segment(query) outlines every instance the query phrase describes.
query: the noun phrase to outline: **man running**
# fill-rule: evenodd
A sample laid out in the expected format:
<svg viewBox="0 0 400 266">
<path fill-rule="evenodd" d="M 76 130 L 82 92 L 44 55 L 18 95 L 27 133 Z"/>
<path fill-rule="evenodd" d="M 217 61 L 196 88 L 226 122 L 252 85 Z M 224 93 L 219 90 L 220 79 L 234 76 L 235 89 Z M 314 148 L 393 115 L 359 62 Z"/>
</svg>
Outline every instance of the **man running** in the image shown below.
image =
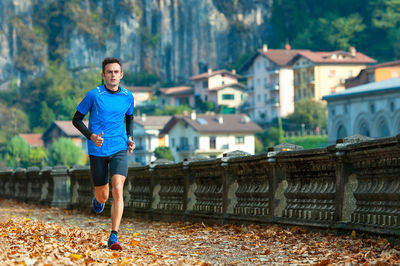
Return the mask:
<svg viewBox="0 0 400 266">
<path fill-rule="evenodd" d="M 109 196 L 109 172 L 111 177 L 113 203 L 111 207 L 112 230 L 108 242 L 108 248 L 115 250 L 122 249 L 117 236 L 124 208 L 123 195 L 123 187 L 128 171 L 128 160 L 127 151 L 132 152 L 135 148 L 135 144 L 132 139 L 133 129 L 133 115 L 134 99 L 132 93 L 118 85 L 123 76 L 121 61 L 116 58 L 105 58 L 102 64 L 102 76 L 104 84 L 88 92 L 76 109 L 77 110 L 73 118 L 73 124 L 83 135 L 89 139 L 88 144 L 88 152 L 90 159 L 90 167 L 95 190 L 95 195 L 92 201 L 92 207 L 96 213 L 101 213 Z M 90 112 L 89 123 L 89 128 L 85 126 L 82 120 L 88 112 Z"/>
</svg>

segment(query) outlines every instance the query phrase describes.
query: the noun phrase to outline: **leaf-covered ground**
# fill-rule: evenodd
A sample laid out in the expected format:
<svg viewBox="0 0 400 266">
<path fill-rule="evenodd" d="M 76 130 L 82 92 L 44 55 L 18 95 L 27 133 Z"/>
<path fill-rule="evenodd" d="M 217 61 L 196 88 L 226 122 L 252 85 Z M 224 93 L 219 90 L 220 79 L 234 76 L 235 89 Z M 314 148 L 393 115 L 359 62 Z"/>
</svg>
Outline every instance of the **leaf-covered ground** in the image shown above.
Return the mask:
<svg viewBox="0 0 400 266">
<path fill-rule="evenodd" d="M 122 251 L 107 250 L 106 245 L 110 230 L 111 220 L 107 217 L 21 203 L 16 201 L 0 199 L 0 265 L 153 265 L 285 265 L 289 264 L 306 265 L 326 265 L 335 264 L 358 265 L 379 265 L 400 264 L 400 250 L 384 239 L 359 239 L 355 234 L 348 236 L 338 236 L 328 233 L 310 232 L 298 227 L 286 229 L 276 226 L 263 227 L 255 226 L 236 226 L 232 225 L 210 226 L 199 224 L 178 222 L 174 223 L 155 222 L 133 219 L 123 219 L 119 235 L 119 239 L 123 247 Z"/>
</svg>

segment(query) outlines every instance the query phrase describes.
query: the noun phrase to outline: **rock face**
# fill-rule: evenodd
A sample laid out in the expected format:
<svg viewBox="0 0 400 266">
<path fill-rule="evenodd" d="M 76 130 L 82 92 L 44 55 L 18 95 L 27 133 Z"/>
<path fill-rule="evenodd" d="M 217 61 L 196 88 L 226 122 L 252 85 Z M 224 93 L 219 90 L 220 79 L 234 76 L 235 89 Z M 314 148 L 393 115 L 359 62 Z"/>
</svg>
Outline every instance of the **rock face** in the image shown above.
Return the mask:
<svg viewBox="0 0 400 266">
<path fill-rule="evenodd" d="M 74 1 L 57 0 L 1 0 L 0 5 L 0 85 L 5 86 L 10 79 L 23 80 L 41 72 L 48 61 L 59 59 L 65 61 L 71 70 L 94 66 L 99 66 L 104 56 L 115 56 L 122 59 L 127 70 L 134 71 L 146 70 L 157 74 L 165 80 L 184 82 L 191 76 L 205 71 L 209 68 L 221 68 L 238 59 L 240 55 L 251 52 L 258 48 L 270 38 L 269 22 L 271 1 L 247 0 L 81 0 Z"/>
</svg>

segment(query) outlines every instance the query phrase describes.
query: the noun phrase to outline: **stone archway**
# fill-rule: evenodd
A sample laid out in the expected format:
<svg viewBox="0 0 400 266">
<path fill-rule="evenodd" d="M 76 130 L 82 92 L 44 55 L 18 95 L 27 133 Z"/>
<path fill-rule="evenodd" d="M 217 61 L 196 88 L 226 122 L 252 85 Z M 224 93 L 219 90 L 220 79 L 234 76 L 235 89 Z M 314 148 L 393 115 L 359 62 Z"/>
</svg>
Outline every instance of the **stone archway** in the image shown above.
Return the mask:
<svg viewBox="0 0 400 266">
<path fill-rule="evenodd" d="M 347 133 L 347 131 L 344 125 L 339 125 L 336 132 L 336 137 L 337 139 L 341 139 L 348 136 Z"/>
</svg>

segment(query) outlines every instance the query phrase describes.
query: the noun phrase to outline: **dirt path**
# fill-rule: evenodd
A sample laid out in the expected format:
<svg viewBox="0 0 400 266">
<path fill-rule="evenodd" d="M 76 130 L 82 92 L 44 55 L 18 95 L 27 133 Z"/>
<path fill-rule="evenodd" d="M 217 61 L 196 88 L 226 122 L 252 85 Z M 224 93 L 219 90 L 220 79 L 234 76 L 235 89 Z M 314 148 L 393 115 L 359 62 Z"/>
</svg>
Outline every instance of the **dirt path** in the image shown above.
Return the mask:
<svg viewBox="0 0 400 266">
<path fill-rule="evenodd" d="M 111 222 L 108 217 L 91 215 L 78 212 L 26 204 L 14 201 L 0 199 L 0 265 L 7 265 L 52 265 L 56 264 L 67 265 L 115 265 L 237 265 L 285 265 L 289 264 L 308 265 L 346 264 L 350 265 L 369 264 L 387 265 L 400 263 L 400 253 L 398 248 L 393 246 L 384 239 L 360 239 L 350 236 L 337 236 L 332 234 L 307 232 L 303 229 L 296 227 L 286 230 L 276 226 L 267 227 L 226 225 L 222 226 L 207 226 L 203 224 L 154 222 L 134 219 L 124 219 L 118 237 L 123 247 L 123 251 L 110 251 L 106 247 Z"/>
</svg>

